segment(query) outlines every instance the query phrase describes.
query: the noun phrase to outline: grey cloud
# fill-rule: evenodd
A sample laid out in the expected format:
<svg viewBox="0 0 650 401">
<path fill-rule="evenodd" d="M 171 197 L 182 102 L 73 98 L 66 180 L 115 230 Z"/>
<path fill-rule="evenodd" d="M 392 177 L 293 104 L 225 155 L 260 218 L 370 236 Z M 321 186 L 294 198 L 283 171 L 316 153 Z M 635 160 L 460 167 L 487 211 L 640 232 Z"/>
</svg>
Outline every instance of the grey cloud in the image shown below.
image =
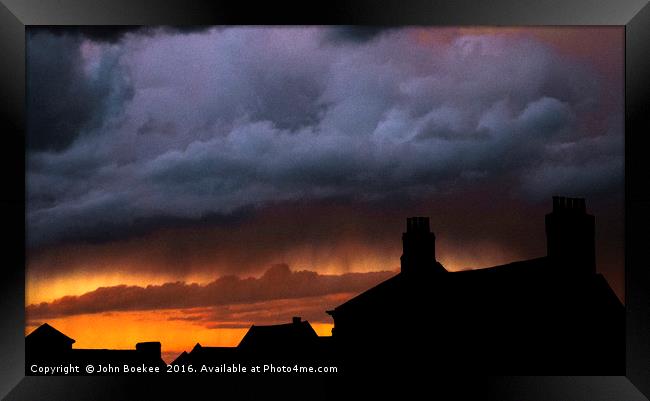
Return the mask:
<svg viewBox="0 0 650 401">
<path fill-rule="evenodd" d="M 548 156 L 545 161 L 528 169 L 522 174 L 523 182 L 522 189 L 531 196 L 540 197 L 547 193 L 587 194 L 607 198 L 619 199 L 624 194 L 622 177 L 624 173 L 624 160 L 621 156 L 624 152 L 624 138 L 621 126 L 613 126 L 605 134 L 581 137 L 565 142 L 548 145 Z"/>
<path fill-rule="evenodd" d="M 336 27 L 332 27 L 326 30 L 325 35 L 326 41 L 336 44 L 343 43 L 347 43 L 362 44 L 370 41 L 397 28 L 384 26 L 340 26 Z"/>
<path fill-rule="evenodd" d="M 39 246 L 67 240 L 108 237 L 107 231 L 128 235 L 145 221 L 200 219 L 207 215 L 224 215 L 280 202 L 332 198 L 380 202 L 407 197 L 431 197 L 443 189 L 506 181 L 517 183 L 512 191 L 538 199 L 548 197 L 550 176 L 567 170 L 565 187 L 586 182 L 578 171 L 605 158 L 609 167 L 602 176 L 593 174 L 590 185 L 579 187 L 588 195 L 598 187 L 614 188 L 623 178 L 616 166 L 622 162 L 622 149 L 608 145 L 621 131 L 609 130 L 601 140 L 587 141 L 591 133 L 581 131 L 581 118 L 597 110 L 599 79 L 588 67 L 560 55 L 538 42 L 498 36 L 460 36 L 446 46 L 431 47 L 413 42 L 409 29 L 394 30 L 385 35 L 365 34 L 364 46 L 322 45 L 327 28 L 233 28 L 189 36 L 164 33 L 125 36 L 117 43 L 93 44 L 93 65 L 99 65 L 96 79 L 67 86 L 55 105 L 47 110 L 50 87 L 47 56 L 32 55 L 44 67 L 30 71 L 32 95 L 41 106 L 29 108 L 32 150 L 28 156 L 28 204 L 27 227 L 30 246 Z M 56 67 L 62 81 L 71 81 L 89 67 L 89 61 L 79 59 L 80 40 L 45 35 L 31 38 L 32 48 L 51 43 L 75 58 Z M 48 128 L 61 134 L 46 135 Z"/>
<path fill-rule="evenodd" d="M 77 38 L 55 36 L 31 33 L 28 39 L 27 64 L 28 73 L 27 88 L 27 108 L 30 116 L 27 125 L 27 145 L 29 150 L 59 151 L 68 147 L 78 137 L 100 127 L 109 118 L 120 111 L 122 107 L 133 95 L 133 89 L 129 84 L 124 71 L 119 64 L 120 51 L 106 51 L 97 61 L 90 71 L 84 71 L 81 50 L 81 40 Z"/>
<path fill-rule="evenodd" d="M 177 132 L 175 123 L 172 121 L 160 121 L 149 118 L 146 122 L 139 127 L 136 134 L 143 135 L 153 134 L 164 135 L 173 135 Z"/>
<path fill-rule="evenodd" d="M 85 26 L 81 25 L 79 26 L 34 26 L 29 28 L 30 32 L 56 36 L 67 36 L 87 39 L 98 42 L 104 42 L 112 44 L 120 42 L 127 34 L 145 35 L 152 36 L 158 33 L 176 34 L 175 33 L 183 34 L 202 33 L 216 28 L 213 26 L 204 25 L 180 26 L 151 26 L 129 25 L 119 25 Z"/>
</svg>

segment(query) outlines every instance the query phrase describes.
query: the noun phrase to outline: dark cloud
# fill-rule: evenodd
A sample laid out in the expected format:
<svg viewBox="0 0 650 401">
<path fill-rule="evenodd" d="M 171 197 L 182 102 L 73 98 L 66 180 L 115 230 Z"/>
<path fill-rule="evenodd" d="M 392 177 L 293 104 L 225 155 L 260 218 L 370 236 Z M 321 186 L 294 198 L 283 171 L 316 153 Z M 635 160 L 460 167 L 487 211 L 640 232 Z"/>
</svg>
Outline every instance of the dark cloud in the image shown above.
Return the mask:
<svg viewBox="0 0 650 401">
<path fill-rule="evenodd" d="M 552 209 L 550 196 L 537 203 L 509 195 L 514 183 L 506 180 L 481 184 L 480 172 L 475 178 L 468 174 L 467 180 L 476 182 L 470 188 L 442 186 L 446 193 L 430 199 L 405 200 L 403 195 L 380 203 L 352 202 L 340 200 L 283 203 L 254 210 L 249 213 L 232 215 L 230 220 L 159 222 L 165 229 L 149 227 L 154 232 L 131 238 L 113 236 L 113 241 L 93 244 L 76 242 L 66 245 L 31 251 L 28 255 L 28 281 L 80 275 L 84 277 L 89 272 L 98 277 L 110 276 L 117 266 L 123 273 L 175 280 L 198 276 L 261 274 L 260 267 L 285 262 L 298 269 L 341 272 L 398 269 L 401 250 L 400 236 L 405 229 L 405 217 L 415 215 L 430 216 L 432 229 L 437 237 L 436 246 L 438 258 L 448 269 L 477 268 L 542 256 L 546 253 L 544 215 Z M 622 293 L 622 246 L 623 214 L 622 189 L 587 199 L 588 211 L 596 216 L 598 269 L 614 281 L 617 292 Z M 576 189 L 567 188 L 560 193 L 578 196 L 583 194 Z"/>
<path fill-rule="evenodd" d="M 147 27 L 139 26 L 117 25 L 105 25 L 101 26 L 37 26 L 28 28 L 31 35 L 35 34 L 56 36 L 69 36 L 79 38 L 86 38 L 90 40 L 113 43 L 117 43 L 128 33 L 136 33 L 144 30 Z"/>
<path fill-rule="evenodd" d="M 610 114 L 606 130 L 585 130 L 585 121 L 600 110 L 599 97 L 603 87 L 602 78 L 585 62 L 560 55 L 549 46 L 525 36 L 459 34 L 451 40 L 427 42 L 420 37 L 435 34 L 434 30 L 399 29 L 382 36 L 382 29 L 351 31 L 326 28 L 255 28 L 209 29 L 202 35 L 174 35 L 160 31 L 139 35 L 118 34 L 121 40 L 87 41 L 80 35 L 31 34 L 28 47 L 30 90 L 27 183 L 27 231 L 31 249 L 82 240 L 110 240 L 158 230 L 176 221 L 180 226 L 205 222 L 207 216 L 243 218 L 270 207 L 331 200 L 363 209 L 379 210 L 426 200 L 430 202 L 470 196 L 471 188 L 491 188 L 509 198 L 538 205 L 559 191 L 570 191 L 595 199 L 619 191 L 622 181 L 622 123 L 622 117 Z M 364 39 L 364 46 L 347 46 L 335 41 L 324 47 L 322 39 L 332 33 Z"/>
<path fill-rule="evenodd" d="M 56 36 L 68 36 L 87 39 L 97 42 L 104 42 L 114 44 L 119 42 L 128 34 L 144 35 L 151 36 L 161 32 L 169 34 L 183 34 L 202 33 L 216 28 L 213 26 L 203 25 L 181 26 L 150 26 L 128 25 L 99 25 L 85 26 L 81 25 L 71 26 L 47 26 L 34 26 L 29 28 L 30 34 L 42 34 Z"/>
<path fill-rule="evenodd" d="M 235 276 L 225 276 L 205 285 L 189 284 L 182 282 L 167 283 L 162 285 L 150 285 L 145 287 L 129 286 L 101 287 L 94 291 L 78 296 L 67 296 L 48 303 L 27 306 L 26 312 L 30 319 L 43 319 L 89 313 L 134 310 L 152 310 L 186 308 L 246 303 L 283 299 L 293 299 L 341 293 L 357 293 L 373 286 L 395 274 L 395 272 L 351 273 L 339 275 L 324 275 L 309 271 L 291 271 L 287 265 L 277 265 L 267 270 L 261 278 L 242 278 Z"/>
<path fill-rule="evenodd" d="M 72 26 L 67 27 L 31 27 L 27 30 L 28 36 L 27 67 L 28 72 L 27 89 L 27 108 L 31 112 L 27 127 L 27 145 L 30 150 L 59 151 L 68 147 L 79 136 L 101 127 L 107 120 L 120 112 L 122 108 L 134 95 L 134 89 L 129 80 L 128 71 L 120 65 L 121 50 L 105 49 L 93 61 L 85 60 L 82 47 L 84 39 L 101 43 L 116 44 L 129 33 L 150 36 L 161 34 L 183 34 L 207 32 L 210 26 L 183 27 L 166 26 L 156 27 L 124 26 Z M 143 131 L 152 130 L 164 134 L 175 129 L 172 121 L 158 122 L 151 120 L 150 125 L 143 124 Z"/>
<path fill-rule="evenodd" d="M 151 134 L 164 135 L 173 135 L 177 132 L 175 123 L 172 121 L 158 121 L 151 118 L 148 120 L 138 128 L 137 133 L 140 135 L 147 135 Z"/>
<path fill-rule="evenodd" d="M 78 38 L 30 34 L 28 40 L 27 63 L 27 108 L 30 114 L 27 124 L 27 150 L 50 151 L 59 151 L 69 147 L 76 138 L 102 126 L 110 118 L 120 111 L 124 103 L 131 99 L 134 94 L 133 89 L 125 78 L 125 72 L 119 65 L 120 51 L 107 52 L 99 57 L 89 70 L 84 69 L 82 57 L 81 42 Z"/>
<path fill-rule="evenodd" d="M 327 40 L 336 43 L 343 43 L 347 42 L 354 43 L 365 43 L 373 40 L 384 34 L 396 29 L 395 27 L 381 26 L 338 26 L 336 27 L 332 27 L 327 30 L 325 36 Z"/>
<path fill-rule="evenodd" d="M 89 224 L 85 224 L 84 218 L 75 216 L 74 220 L 62 227 L 53 227 L 27 233 L 28 243 L 35 245 L 48 244 L 48 239 L 54 236 L 59 238 L 56 244 L 89 244 L 89 245 L 142 237 L 163 227 L 167 229 L 179 229 L 196 226 L 198 224 L 210 227 L 218 226 L 224 229 L 231 227 L 235 223 L 239 223 L 253 214 L 254 210 L 250 207 L 242 208 L 227 214 L 217 214 L 213 213 L 194 218 L 162 215 L 147 217 L 140 217 L 127 211 L 120 211 L 120 201 L 108 196 L 104 199 L 98 201 L 86 217 Z M 110 218 L 110 212 L 121 212 L 119 219 Z M 100 226 L 95 225 L 98 218 L 103 222 Z M 40 199 L 44 204 L 48 199 Z"/>
</svg>

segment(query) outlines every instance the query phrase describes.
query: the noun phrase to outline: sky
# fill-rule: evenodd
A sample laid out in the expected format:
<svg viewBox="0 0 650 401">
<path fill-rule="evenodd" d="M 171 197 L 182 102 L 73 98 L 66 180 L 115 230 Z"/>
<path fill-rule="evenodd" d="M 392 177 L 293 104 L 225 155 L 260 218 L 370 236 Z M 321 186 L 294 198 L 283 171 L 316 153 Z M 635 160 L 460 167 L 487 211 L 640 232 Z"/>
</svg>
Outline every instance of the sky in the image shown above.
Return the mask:
<svg viewBox="0 0 650 401">
<path fill-rule="evenodd" d="M 484 267 L 545 255 L 544 214 L 551 210 L 551 195 L 586 197 L 588 211 L 596 216 L 597 265 L 619 297 L 623 299 L 623 56 L 624 30 L 620 27 L 389 27 L 173 27 L 29 28 L 27 44 L 27 95 L 26 333 L 45 321 L 77 340 L 76 347 L 132 348 L 137 341 L 160 340 L 167 359 L 195 345 L 236 345 L 251 324 L 283 323 L 298 315 L 311 321 L 322 336 L 330 333 L 332 320 L 324 312 L 398 272 L 406 216 L 430 216 L 438 260 L 450 271 Z"/>
</svg>

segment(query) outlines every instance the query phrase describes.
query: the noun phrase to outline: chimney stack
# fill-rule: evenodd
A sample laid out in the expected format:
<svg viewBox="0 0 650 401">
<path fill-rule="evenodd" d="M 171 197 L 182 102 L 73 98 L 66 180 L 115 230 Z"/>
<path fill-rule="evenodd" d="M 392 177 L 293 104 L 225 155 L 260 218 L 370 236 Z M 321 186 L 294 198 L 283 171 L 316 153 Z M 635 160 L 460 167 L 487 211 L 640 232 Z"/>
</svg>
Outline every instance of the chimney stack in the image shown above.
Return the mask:
<svg viewBox="0 0 650 401">
<path fill-rule="evenodd" d="M 435 235 L 430 231 L 429 217 L 411 217 L 407 219 L 407 231 L 402 235 L 403 247 L 403 253 L 401 257 L 401 273 L 408 274 L 422 272 L 432 268 L 436 265 L 435 254 Z"/>
<path fill-rule="evenodd" d="M 547 255 L 554 265 L 562 267 L 568 273 L 574 272 L 589 273 L 595 273 L 595 217 L 586 213 L 586 203 L 584 198 L 573 198 L 557 196 L 553 196 L 553 211 L 545 216 L 547 243 Z"/>
<path fill-rule="evenodd" d="M 153 359 L 161 357 L 161 342 L 142 342 L 136 344 L 136 350 L 144 355 L 148 358 L 153 358 Z"/>
</svg>

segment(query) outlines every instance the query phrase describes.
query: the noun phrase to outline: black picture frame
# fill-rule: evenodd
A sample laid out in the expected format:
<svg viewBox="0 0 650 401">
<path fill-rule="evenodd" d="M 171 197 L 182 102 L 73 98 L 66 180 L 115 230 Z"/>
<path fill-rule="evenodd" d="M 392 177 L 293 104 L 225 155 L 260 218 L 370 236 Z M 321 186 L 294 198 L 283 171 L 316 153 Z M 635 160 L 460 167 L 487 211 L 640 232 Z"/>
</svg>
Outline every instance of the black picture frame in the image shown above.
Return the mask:
<svg viewBox="0 0 650 401">
<path fill-rule="evenodd" d="M 202 1 L 102 0 L 0 0 L 0 49 L 2 74 L 0 84 L 0 112 L 4 134 L 0 160 L 3 186 L 1 204 L 3 239 L 0 243 L 5 257 L 0 272 L 0 310 L 2 314 L 0 333 L 0 395 L 9 399 L 135 399 L 160 398 L 161 394 L 181 394 L 176 390 L 207 392 L 213 400 L 216 393 L 210 393 L 211 382 L 197 383 L 198 379 L 185 377 L 137 379 L 126 377 L 24 377 L 24 347 L 25 307 L 24 303 L 25 157 L 25 27 L 32 25 L 172 25 L 297 24 L 429 25 L 610 25 L 625 26 L 625 205 L 625 289 L 627 344 L 626 357 L 626 377 L 523 377 L 457 378 L 444 388 L 431 388 L 429 395 L 455 389 L 457 395 L 473 389 L 481 393 L 480 399 L 522 400 L 642 400 L 650 395 L 650 300 L 648 294 L 650 251 L 646 226 L 650 220 L 650 161 L 644 146 L 650 127 L 648 123 L 650 80 L 650 10 L 647 0 L 620 1 L 606 0 L 525 1 L 511 0 L 488 1 L 454 0 L 435 1 L 419 0 L 296 2 Z M 336 398 L 336 393 L 318 388 L 309 397 Z M 281 392 L 293 384 L 282 380 L 269 385 Z M 253 394 L 254 389 L 242 389 L 240 395 Z"/>
</svg>

